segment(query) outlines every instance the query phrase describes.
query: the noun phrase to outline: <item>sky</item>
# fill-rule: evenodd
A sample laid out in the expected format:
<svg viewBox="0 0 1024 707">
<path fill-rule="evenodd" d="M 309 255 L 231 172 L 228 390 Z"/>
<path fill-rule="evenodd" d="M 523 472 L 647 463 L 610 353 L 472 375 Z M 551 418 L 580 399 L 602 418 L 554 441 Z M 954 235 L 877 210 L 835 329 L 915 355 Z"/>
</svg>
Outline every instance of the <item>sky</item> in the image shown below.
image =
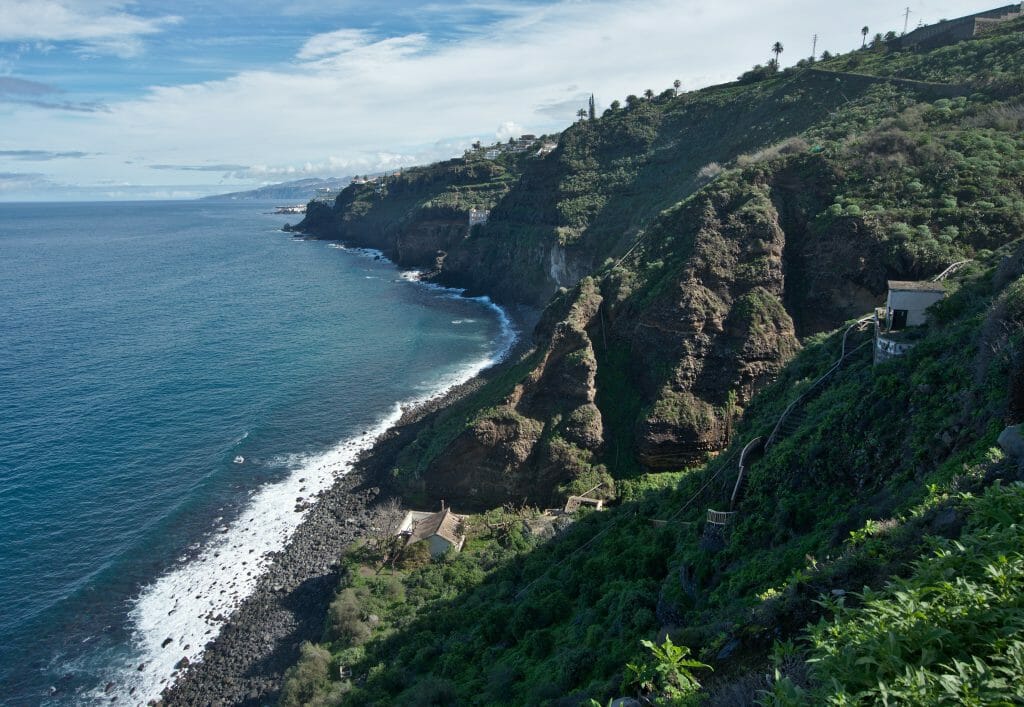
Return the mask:
<svg viewBox="0 0 1024 707">
<path fill-rule="evenodd" d="M 679 78 L 685 91 L 732 80 L 755 64 L 767 62 L 773 42 L 783 42 L 783 66 L 810 55 L 815 33 L 818 53 L 858 48 L 863 25 L 875 31 L 903 30 L 905 7 L 910 7 L 909 28 L 1006 4 L 1006 0 L 589 0 L 435 0 L 427 3 L 404 0 L 182 0 L 171 2 L 100 0 L 0 0 L 0 201 L 49 201 L 193 198 L 308 177 L 347 177 L 457 156 L 476 139 L 488 143 L 527 133 L 543 134 L 562 130 L 594 93 L 598 109 L 651 87 L 658 94 Z"/>
</svg>

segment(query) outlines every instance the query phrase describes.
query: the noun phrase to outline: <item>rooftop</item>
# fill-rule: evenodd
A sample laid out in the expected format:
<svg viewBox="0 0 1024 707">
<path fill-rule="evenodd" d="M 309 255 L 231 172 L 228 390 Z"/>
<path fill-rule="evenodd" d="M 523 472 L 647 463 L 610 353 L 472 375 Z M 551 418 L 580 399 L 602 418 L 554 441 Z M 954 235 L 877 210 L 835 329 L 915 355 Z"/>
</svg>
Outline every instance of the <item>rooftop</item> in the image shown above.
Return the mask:
<svg viewBox="0 0 1024 707">
<path fill-rule="evenodd" d="M 451 512 L 450 508 L 445 508 L 422 519 L 417 522 L 408 541 L 410 544 L 436 535 L 448 541 L 454 545 L 459 545 L 463 538 L 458 528 L 462 522 L 462 517 Z"/>
<path fill-rule="evenodd" d="M 924 281 L 888 281 L 888 289 L 891 291 L 909 291 L 932 292 L 944 292 L 945 288 L 942 282 Z"/>
</svg>

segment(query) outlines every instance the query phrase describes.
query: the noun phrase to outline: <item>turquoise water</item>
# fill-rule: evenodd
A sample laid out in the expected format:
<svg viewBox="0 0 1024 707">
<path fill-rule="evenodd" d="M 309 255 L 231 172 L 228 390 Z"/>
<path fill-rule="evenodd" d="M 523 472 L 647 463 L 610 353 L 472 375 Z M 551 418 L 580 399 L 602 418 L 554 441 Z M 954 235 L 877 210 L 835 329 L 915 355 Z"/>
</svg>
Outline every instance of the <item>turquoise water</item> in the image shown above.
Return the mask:
<svg viewBox="0 0 1024 707">
<path fill-rule="evenodd" d="M 283 543 L 300 516 L 293 511 L 296 488 L 308 495 L 325 486 L 395 413 L 395 404 L 430 395 L 486 365 L 510 341 L 506 320 L 486 301 L 467 299 L 405 279 L 392 265 L 374 255 L 291 238 L 278 229 L 288 217 L 271 215 L 267 204 L 164 203 L 0 205 L 0 647 L 0 700 L 10 704 L 88 703 L 124 668 L 145 659 L 150 667 L 132 679 L 144 704 L 169 668 L 149 654 L 167 603 L 215 586 L 209 561 L 216 546 L 220 564 L 245 554 L 260 557 Z M 178 628 L 202 634 L 195 609 L 184 605 Z"/>
</svg>

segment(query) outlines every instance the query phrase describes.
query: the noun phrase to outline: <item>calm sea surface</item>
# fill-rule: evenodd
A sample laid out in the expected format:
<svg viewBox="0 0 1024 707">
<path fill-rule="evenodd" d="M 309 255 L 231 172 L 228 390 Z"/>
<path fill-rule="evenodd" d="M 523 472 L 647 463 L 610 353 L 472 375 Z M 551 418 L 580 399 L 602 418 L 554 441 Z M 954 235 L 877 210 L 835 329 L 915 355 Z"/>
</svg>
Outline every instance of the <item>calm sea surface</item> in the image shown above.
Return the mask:
<svg viewBox="0 0 1024 707">
<path fill-rule="evenodd" d="M 394 419 L 396 403 L 426 397 L 480 369 L 510 343 L 507 320 L 486 301 L 467 299 L 405 279 L 391 264 L 364 253 L 293 239 L 278 230 L 288 217 L 270 215 L 267 203 L 0 204 L 0 704 L 88 704 L 120 694 L 119 704 L 142 703 L 154 696 L 180 656 L 199 653 L 212 625 L 202 617 L 230 607 L 249 590 L 266 553 L 280 548 L 302 516 L 294 511 L 295 498 L 325 488 L 375 432 Z M 169 634 L 187 644 L 162 652 L 160 644 Z"/>
</svg>

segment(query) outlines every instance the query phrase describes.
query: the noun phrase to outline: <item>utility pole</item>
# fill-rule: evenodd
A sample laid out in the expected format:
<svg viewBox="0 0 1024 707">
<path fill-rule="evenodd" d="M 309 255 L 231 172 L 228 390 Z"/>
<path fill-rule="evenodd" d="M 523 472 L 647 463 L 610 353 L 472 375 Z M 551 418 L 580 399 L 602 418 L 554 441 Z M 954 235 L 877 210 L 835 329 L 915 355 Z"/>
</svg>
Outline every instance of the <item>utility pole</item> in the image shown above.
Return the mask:
<svg viewBox="0 0 1024 707">
<path fill-rule="evenodd" d="M 818 34 L 815 33 L 813 36 L 812 47 L 812 52 L 811 57 L 813 60 L 816 56 L 816 46 L 818 38 Z"/>
<path fill-rule="evenodd" d="M 905 35 L 907 32 L 908 22 L 911 11 L 908 5 L 905 10 L 905 18 L 903 34 Z"/>
</svg>

